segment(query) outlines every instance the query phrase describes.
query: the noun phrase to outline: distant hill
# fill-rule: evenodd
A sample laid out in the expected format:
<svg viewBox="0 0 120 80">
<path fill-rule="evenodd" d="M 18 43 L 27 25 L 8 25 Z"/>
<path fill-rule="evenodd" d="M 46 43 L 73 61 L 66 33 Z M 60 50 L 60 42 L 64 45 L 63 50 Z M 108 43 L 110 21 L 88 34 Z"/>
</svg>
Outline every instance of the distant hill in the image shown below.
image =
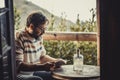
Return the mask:
<svg viewBox="0 0 120 80">
<path fill-rule="evenodd" d="M 20 25 L 21 27 L 25 27 L 26 21 L 27 16 L 32 12 L 37 11 L 39 11 L 45 14 L 48 18 L 49 19 L 50 19 L 52 14 L 48 11 L 47 10 L 40 7 L 36 5 L 31 2 L 29 2 L 25 0 L 14 0 L 14 8 L 15 6 L 20 13 L 21 18 L 20 22 L 21 21 Z M 56 27 L 59 23 L 61 19 L 60 17 L 54 15 L 55 17 L 55 21 L 54 26 Z M 69 20 L 66 20 L 66 24 L 69 28 L 69 26 L 75 24 Z"/>
</svg>

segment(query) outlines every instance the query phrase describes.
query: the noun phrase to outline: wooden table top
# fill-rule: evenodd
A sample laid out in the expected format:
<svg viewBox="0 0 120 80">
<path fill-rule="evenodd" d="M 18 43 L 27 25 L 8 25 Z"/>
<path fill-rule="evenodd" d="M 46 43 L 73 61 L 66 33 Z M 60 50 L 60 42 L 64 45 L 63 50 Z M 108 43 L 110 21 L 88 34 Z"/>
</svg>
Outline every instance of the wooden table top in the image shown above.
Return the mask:
<svg viewBox="0 0 120 80">
<path fill-rule="evenodd" d="M 57 69 L 54 71 L 53 72 L 53 76 L 56 77 L 54 76 L 58 77 L 71 78 L 71 79 L 74 78 L 80 78 L 78 79 L 82 78 L 80 79 L 85 78 L 96 78 L 100 77 L 100 66 L 88 65 L 84 65 L 83 68 L 83 72 L 82 73 L 78 73 L 73 70 L 73 65 L 64 65 L 62 66 L 60 67 L 62 68 Z"/>
</svg>

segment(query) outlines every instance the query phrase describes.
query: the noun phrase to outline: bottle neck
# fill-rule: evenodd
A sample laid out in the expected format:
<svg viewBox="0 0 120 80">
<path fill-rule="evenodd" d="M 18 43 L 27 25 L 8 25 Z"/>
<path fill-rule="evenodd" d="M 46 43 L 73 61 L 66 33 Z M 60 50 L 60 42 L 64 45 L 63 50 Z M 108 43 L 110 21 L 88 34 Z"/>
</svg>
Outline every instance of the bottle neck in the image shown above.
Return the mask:
<svg viewBox="0 0 120 80">
<path fill-rule="evenodd" d="M 80 57 L 80 49 L 77 49 L 77 57 Z"/>
</svg>

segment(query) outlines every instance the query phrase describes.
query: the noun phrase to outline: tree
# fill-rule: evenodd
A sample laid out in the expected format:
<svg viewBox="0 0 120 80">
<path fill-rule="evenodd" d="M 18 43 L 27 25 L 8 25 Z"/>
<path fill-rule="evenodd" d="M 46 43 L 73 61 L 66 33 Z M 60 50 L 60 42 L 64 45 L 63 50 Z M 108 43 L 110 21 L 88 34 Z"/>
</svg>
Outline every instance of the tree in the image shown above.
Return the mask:
<svg viewBox="0 0 120 80">
<path fill-rule="evenodd" d="M 15 31 L 16 30 L 20 29 L 19 24 L 20 26 L 20 18 L 21 20 L 20 14 L 17 9 L 18 8 L 14 7 L 14 17 L 15 25 L 14 23 L 15 27 Z"/>
<path fill-rule="evenodd" d="M 47 30 L 52 31 L 54 30 L 53 26 L 55 21 L 54 15 L 52 13 L 50 20 L 50 24 L 48 28 L 50 28 Z"/>
</svg>

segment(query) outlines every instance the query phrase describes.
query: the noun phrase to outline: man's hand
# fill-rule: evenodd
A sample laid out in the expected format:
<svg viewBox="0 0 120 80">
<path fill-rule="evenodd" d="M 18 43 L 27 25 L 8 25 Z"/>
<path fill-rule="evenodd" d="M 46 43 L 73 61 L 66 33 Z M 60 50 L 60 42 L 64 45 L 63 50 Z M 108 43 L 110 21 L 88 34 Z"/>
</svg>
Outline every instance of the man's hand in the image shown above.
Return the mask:
<svg viewBox="0 0 120 80">
<path fill-rule="evenodd" d="M 43 69 L 46 71 L 52 71 L 56 69 L 56 68 L 60 68 L 62 65 L 66 64 L 66 60 L 60 59 L 59 59 L 54 62 L 47 62 L 43 64 Z"/>
<path fill-rule="evenodd" d="M 56 63 L 53 62 L 47 62 L 43 64 L 43 65 L 45 71 L 49 71 L 54 68 L 54 64 Z"/>
<path fill-rule="evenodd" d="M 60 68 L 61 66 L 66 64 L 66 61 L 62 59 L 58 59 L 55 63 L 55 68 Z"/>
</svg>

